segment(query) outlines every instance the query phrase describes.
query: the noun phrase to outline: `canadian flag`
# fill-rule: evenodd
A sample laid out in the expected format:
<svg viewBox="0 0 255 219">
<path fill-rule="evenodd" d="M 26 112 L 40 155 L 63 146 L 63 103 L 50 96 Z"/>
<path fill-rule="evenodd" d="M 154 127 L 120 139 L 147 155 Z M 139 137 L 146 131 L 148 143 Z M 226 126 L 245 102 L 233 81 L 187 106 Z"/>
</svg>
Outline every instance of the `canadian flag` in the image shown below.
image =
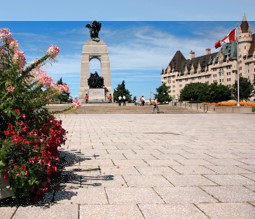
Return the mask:
<svg viewBox="0 0 255 219">
<path fill-rule="evenodd" d="M 236 40 L 236 29 L 233 29 L 229 34 L 222 39 L 220 40 L 215 43 L 215 47 L 216 49 L 220 47 L 225 43 L 230 43 Z"/>
</svg>

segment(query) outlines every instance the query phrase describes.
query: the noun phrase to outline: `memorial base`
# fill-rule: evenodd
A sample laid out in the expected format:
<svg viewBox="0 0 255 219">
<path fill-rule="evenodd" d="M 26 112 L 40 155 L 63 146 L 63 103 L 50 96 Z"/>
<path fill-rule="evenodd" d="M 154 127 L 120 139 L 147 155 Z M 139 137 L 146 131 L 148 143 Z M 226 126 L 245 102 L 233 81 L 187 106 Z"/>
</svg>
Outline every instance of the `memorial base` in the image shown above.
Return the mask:
<svg viewBox="0 0 255 219">
<path fill-rule="evenodd" d="M 105 102 L 106 100 L 105 93 L 105 89 L 101 88 L 96 88 L 98 89 L 89 89 L 89 93 L 88 91 L 89 97 L 89 102 L 92 103 L 96 103 Z"/>
</svg>

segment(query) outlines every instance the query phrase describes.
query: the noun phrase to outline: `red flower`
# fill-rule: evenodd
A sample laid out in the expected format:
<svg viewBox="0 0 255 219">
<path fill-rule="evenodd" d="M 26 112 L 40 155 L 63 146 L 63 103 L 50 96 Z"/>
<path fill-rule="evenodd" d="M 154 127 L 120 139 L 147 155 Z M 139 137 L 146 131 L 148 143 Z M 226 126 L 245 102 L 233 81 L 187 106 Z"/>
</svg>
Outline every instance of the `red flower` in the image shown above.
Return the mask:
<svg viewBox="0 0 255 219">
<path fill-rule="evenodd" d="M 20 110 L 18 109 L 14 109 L 14 112 L 17 114 L 21 113 L 20 112 Z"/>
<path fill-rule="evenodd" d="M 4 131 L 4 135 L 6 136 L 10 135 L 10 132 L 8 131 Z"/>
</svg>

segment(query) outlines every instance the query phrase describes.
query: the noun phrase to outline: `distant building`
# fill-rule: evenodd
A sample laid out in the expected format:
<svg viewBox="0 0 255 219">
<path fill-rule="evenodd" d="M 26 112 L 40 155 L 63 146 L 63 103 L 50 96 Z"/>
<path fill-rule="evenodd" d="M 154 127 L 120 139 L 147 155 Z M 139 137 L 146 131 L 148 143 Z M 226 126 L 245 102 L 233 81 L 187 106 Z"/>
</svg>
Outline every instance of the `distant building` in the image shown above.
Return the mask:
<svg viewBox="0 0 255 219">
<path fill-rule="evenodd" d="M 205 49 L 205 55 L 197 57 L 195 57 L 195 52 L 191 51 L 189 59 L 186 59 L 182 53 L 178 50 L 170 62 L 166 69 L 163 69 L 161 75 L 161 81 L 170 87 L 169 95 L 172 96 L 173 100 L 178 100 L 180 97 L 180 92 L 187 84 L 199 82 L 210 84 L 216 82 L 228 86 L 232 86 L 237 79 L 237 65 L 239 68 L 239 72 L 240 76 L 247 78 L 255 85 L 255 36 L 250 28 L 245 15 L 244 14 L 238 33 L 238 43 L 235 41 L 231 43 L 227 43 L 222 46 L 218 52 L 212 53 L 210 49 Z M 237 43 L 238 45 L 238 66 L 237 63 Z M 255 96 L 250 99 L 255 101 Z"/>
</svg>

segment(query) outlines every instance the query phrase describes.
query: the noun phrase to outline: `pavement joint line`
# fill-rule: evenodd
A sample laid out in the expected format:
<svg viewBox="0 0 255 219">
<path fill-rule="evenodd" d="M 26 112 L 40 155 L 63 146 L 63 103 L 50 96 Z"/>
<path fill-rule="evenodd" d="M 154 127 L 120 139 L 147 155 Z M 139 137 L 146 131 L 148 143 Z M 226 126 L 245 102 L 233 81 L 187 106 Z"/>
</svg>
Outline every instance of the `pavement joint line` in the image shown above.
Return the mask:
<svg viewBox="0 0 255 219">
<path fill-rule="evenodd" d="M 205 213 L 207 212 L 205 212 L 200 208 L 199 207 L 196 203 L 193 203 L 193 205 L 207 217 L 209 218 L 207 219 L 211 219 L 211 217 L 210 216 Z"/>
</svg>

